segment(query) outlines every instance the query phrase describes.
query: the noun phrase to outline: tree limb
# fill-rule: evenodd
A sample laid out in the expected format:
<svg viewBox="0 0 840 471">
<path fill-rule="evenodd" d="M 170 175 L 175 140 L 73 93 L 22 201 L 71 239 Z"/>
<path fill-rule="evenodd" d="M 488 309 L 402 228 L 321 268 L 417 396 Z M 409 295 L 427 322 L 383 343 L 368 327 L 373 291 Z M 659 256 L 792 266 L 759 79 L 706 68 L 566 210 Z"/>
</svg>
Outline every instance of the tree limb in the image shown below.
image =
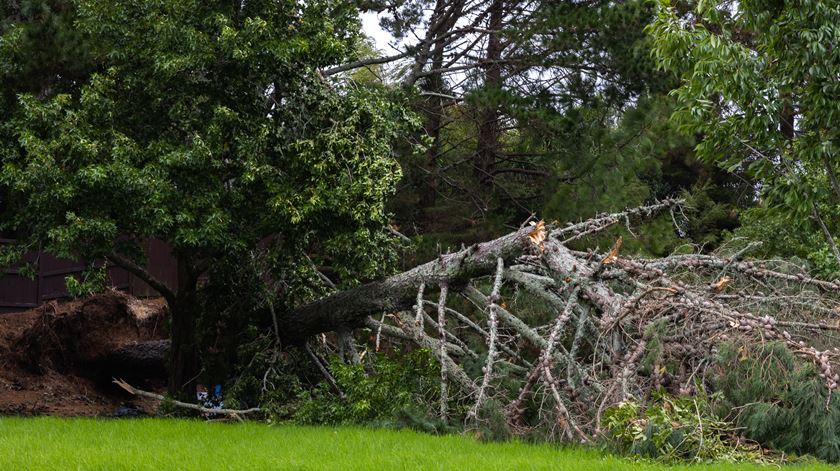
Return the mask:
<svg viewBox="0 0 840 471">
<path fill-rule="evenodd" d="M 489 332 L 488 341 L 488 352 L 482 380 L 473 409 L 467 415 L 477 419 L 485 393 L 489 385 L 493 372 L 493 366 L 496 354 L 497 326 L 496 310 L 498 309 L 498 304 L 502 282 L 504 269 L 504 262 L 500 257 L 497 262 L 496 274 L 489 301 L 488 310 L 488 328 Z"/>
<path fill-rule="evenodd" d="M 497 258 L 501 258 L 508 262 L 536 247 L 529 236 L 532 228 L 526 227 L 492 241 L 473 245 L 455 253 L 441 255 L 436 259 L 406 272 L 394 275 L 383 280 L 366 284 L 356 288 L 336 293 L 281 315 L 281 323 L 284 327 L 282 334 L 285 343 L 301 343 L 311 335 L 335 330 L 341 326 L 360 326 L 368 315 L 378 315 L 382 312 L 397 312 L 411 308 L 417 300 L 417 288 L 423 281 L 425 285 L 447 283 L 454 289 L 467 284 L 471 279 L 489 274 L 495 270 Z"/>
<path fill-rule="evenodd" d="M 401 53 L 388 56 L 364 59 L 333 67 L 322 71 L 322 76 L 327 77 L 343 72 L 368 66 L 388 63 L 405 58 L 411 55 L 414 51 L 410 49 Z"/>
<path fill-rule="evenodd" d="M 166 299 L 167 303 L 171 306 L 175 304 L 176 298 L 176 294 L 169 287 L 152 275 L 146 269 L 127 258 L 121 255 L 115 253 L 106 256 L 106 259 L 118 266 L 133 274 L 145 282 Z"/>
<path fill-rule="evenodd" d="M 242 421 L 240 415 L 244 415 L 252 413 L 260 412 L 261 408 L 252 408 L 243 410 L 227 409 L 218 409 L 208 408 L 195 404 L 183 402 L 166 398 L 165 396 L 145 391 L 135 388 L 124 381 L 112 377 L 112 382 L 126 391 L 133 395 L 145 397 L 161 401 L 168 401 L 178 407 L 190 409 L 209 414 L 215 414 L 228 415 Z"/>
</svg>

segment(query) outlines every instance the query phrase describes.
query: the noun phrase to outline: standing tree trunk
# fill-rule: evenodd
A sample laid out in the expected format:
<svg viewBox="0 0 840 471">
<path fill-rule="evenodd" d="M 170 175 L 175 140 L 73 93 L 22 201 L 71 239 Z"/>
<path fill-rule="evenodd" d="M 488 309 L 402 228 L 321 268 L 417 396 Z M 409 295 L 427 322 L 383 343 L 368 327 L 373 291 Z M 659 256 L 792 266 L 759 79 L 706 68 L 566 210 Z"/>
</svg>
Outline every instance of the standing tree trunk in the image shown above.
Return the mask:
<svg viewBox="0 0 840 471">
<path fill-rule="evenodd" d="M 169 304 L 171 320 L 170 334 L 171 340 L 169 363 L 169 371 L 168 392 L 173 398 L 189 402 L 195 402 L 196 387 L 199 373 L 199 366 L 195 328 L 200 308 L 197 297 L 197 278 L 192 272 L 187 257 L 178 257 L 178 292 L 174 303 Z"/>
<path fill-rule="evenodd" d="M 198 271 L 190 262 L 189 257 L 182 255 L 177 256 L 178 282 L 177 291 L 171 288 L 148 272 L 145 267 L 118 253 L 107 255 L 108 260 L 138 277 L 158 292 L 166 300 L 170 315 L 170 332 L 171 344 L 169 354 L 169 370 L 168 393 L 175 399 L 187 401 L 195 401 L 195 388 L 199 373 L 199 367 L 195 326 L 200 313 L 200 307 L 198 303 Z"/>
<path fill-rule="evenodd" d="M 481 113 L 478 126 L 477 147 L 474 162 L 474 174 L 479 182 L 489 187 L 493 184 L 495 165 L 497 159 L 500 133 L 499 112 L 495 95 L 501 90 L 503 83 L 501 71 L 501 59 L 503 48 L 499 31 L 502 27 L 504 16 L 504 2 L 500 0 L 495 0 L 489 8 L 488 30 L 490 31 L 484 60 L 485 78 L 484 88 L 486 93 L 484 108 Z"/>
<path fill-rule="evenodd" d="M 443 123 L 444 106 L 441 96 L 430 96 L 427 100 L 427 106 L 425 110 L 426 117 L 424 125 L 425 131 L 432 141 L 425 153 L 425 163 L 428 173 L 425 178 L 420 197 L 420 206 L 425 209 L 435 205 L 438 188 L 438 179 L 437 158 L 440 152 L 440 133 Z M 429 92 L 442 93 L 443 80 L 440 72 L 429 75 L 427 87 Z M 433 70 L 441 69 L 443 62 L 443 47 L 441 46 L 434 51 L 432 65 Z"/>
<path fill-rule="evenodd" d="M 446 106 L 441 95 L 445 86 L 443 74 L 445 52 L 451 40 L 449 34 L 463 13 L 464 1 L 460 0 L 452 2 L 437 0 L 430 22 L 424 46 L 427 52 L 423 57 L 423 61 L 415 64 L 415 77 L 419 75 L 423 69 L 425 60 L 431 59 L 430 68 L 424 81 L 423 89 L 431 94 L 426 100 L 423 111 L 425 115 L 424 126 L 425 133 L 431 140 L 431 144 L 425 154 L 425 168 L 428 173 L 424 179 L 420 196 L 420 207 L 424 209 L 432 207 L 436 203 L 439 183 L 438 164 L 438 159 L 441 149 L 440 133 L 445 123 Z"/>
</svg>

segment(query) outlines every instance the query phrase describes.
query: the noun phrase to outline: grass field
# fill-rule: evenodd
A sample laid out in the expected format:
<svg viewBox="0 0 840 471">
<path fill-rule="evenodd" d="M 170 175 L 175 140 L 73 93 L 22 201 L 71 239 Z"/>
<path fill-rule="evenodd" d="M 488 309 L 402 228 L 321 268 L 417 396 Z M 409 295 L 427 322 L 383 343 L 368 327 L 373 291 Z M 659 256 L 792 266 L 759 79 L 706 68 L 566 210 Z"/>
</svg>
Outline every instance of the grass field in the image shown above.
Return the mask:
<svg viewBox="0 0 840 471">
<path fill-rule="evenodd" d="M 569 449 L 513 443 L 485 444 L 460 436 L 435 437 L 414 432 L 352 428 L 307 427 L 209 423 L 199 421 L 158 419 L 116 420 L 38 418 L 0 418 L 0 470 L 114 470 L 125 469 L 150 470 L 175 469 L 190 470 L 335 469 L 382 470 L 394 469 L 511 470 L 541 469 L 552 470 L 656 470 L 660 469 L 765 470 L 774 468 L 728 464 L 671 468 L 634 463 L 601 454 L 594 450 Z M 806 469 L 837 469 L 827 466 L 810 466 Z"/>
</svg>

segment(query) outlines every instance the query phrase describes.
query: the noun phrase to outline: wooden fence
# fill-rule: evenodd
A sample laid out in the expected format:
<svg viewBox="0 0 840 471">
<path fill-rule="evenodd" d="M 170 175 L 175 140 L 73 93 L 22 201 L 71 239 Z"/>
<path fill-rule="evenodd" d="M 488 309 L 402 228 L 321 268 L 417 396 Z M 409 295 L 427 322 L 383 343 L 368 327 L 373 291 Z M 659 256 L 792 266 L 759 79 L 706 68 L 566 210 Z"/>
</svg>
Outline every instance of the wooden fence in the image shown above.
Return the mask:
<svg viewBox="0 0 840 471">
<path fill-rule="evenodd" d="M 34 263 L 37 267 L 37 276 L 33 279 L 22 274 L 19 268 L 4 269 L 0 275 L 0 313 L 21 311 L 36 307 L 51 300 L 68 297 L 65 285 L 65 276 L 79 276 L 88 267 L 87 263 L 53 257 L 46 252 L 33 252 L 25 255 L 23 263 Z M 143 244 L 147 259 L 147 270 L 172 289 L 177 289 L 177 262 L 171 254 L 168 244 L 154 239 Z M 137 296 L 157 296 L 156 292 L 143 281 L 121 268 L 114 266 L 108 266 L 107 271 L 109 285 Z M 0 239 L 0 244 L 14 243 L 9 239 Z"/>
</svg>

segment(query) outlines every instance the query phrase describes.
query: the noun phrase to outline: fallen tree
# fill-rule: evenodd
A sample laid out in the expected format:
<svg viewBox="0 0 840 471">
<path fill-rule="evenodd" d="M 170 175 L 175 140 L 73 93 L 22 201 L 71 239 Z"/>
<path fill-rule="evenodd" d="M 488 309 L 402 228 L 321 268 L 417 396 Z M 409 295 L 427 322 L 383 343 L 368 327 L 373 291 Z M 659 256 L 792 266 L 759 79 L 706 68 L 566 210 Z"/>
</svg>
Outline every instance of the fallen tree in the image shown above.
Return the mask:
<svg viewBox="0 0 840 471">
<path fill-rule="evenodd" d="M 443 254 L 434 260 L 402 273 L 349 290 L 336 293 L 292 311 L 282 318 L 282 340 L 292 343 L 298 343 L 309 336 L 324 332 L 334 331 L 344 327 L 357 327 L 362 325 L 366 316 L 384 312 L 392 312 L 407 309 L 414 305 L 420 285 L 437 287 L 444 283 L 456 290 L 465 287 L 474 279 L 492 274 L 496 269 L 498 258 L 508 263 L 526 254 L 533 254 L 546 235 L 550 233 L 552 242 L 564 237 L 571 240 L 600 231 L 625 220 L 628 224 L 631 218 L 648 217 L 658 212 L 676 206 L 680 201 L 671 199 L 656 204 L 613 214 L 603 215 L 581 223 L 559 228 L 525 225 L 518 230 L 492 241 L 472 245 L 455 253 Z M 564 259 L 562 263 L 570 263 L 570 259 Z"/>
<path fill-rule="evenodd" d="M 815 365 L 830 395 L 838 386 L 838 325 L 832 320 L 840 309 L 840 282 L 815 279 L 801 267 L 785 261 L 744 261 L 751 244 L 727 255 L 677 254 L 655 260 L 622 255 L 620 238 L 608 252 L 571 250 L 568 245 L 598 234 L 619 223 L 630 227 L 635 221 L 669 210 L 673 215 L 680 210 L 680 200 L 665 201 L 564 226 L 534 222 L 495 240 L 467 247 L 386 279 L 328 296 L 279 317 L 281 341 L 294 343 L 323 332 L 368 328 L 378 339 L 382 336 L 428 348 L 441 362 L 442 395 L 457 393 L 460 400 L 473 401 L 467 421 L 482 421 L 482 403 L 490 398 L 503 405 L 509 426 L 521 432 L 534 425 L 526 416 L 553 423 L 561 438 L 585 442 L 603 432 L 603 411 L 631 397 L 644 403 L 656 389 L 664 388 L 674 394 L 690 394 L 705 385 L 713 365 L 708 361 L 722 342 L 781 342 L 801 358 Z M 543 316 L 517 311 L 516 304 L 525 298 L 539 301 Z M 484 360 L 483 374 L 473 377 L 464 372 L 464 361 Z M 458 297 L 469 302 L 470 310 L 456 310 L 446 302 Z M 469 338 L 483 339 L 487 347 L 479 352 Z M 437 300 L 426 297 L 440 292 Z M 443 403 L 440 414 L 448 413 Z"/>
</svg>

